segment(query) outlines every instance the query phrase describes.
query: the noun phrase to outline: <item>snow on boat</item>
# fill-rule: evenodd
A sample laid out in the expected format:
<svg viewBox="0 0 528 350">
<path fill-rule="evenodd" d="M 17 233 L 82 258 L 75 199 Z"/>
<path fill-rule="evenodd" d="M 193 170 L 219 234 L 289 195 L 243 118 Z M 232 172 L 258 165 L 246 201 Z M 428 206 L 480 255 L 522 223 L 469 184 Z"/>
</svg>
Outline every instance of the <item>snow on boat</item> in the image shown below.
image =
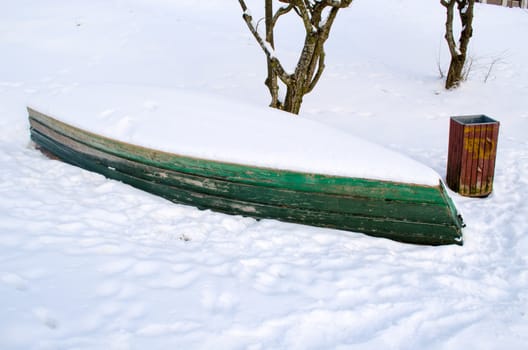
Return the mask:
<svg viewBox="0 0 528 350">
<path fill-rule="evenodd" d="M 115 88 L 92 89 L 78 88 L 28 108 L 31 138 L 42 150 L 66 162 L 123 182 L 175 202 L 225 213 L 352 231 L 409 243 L 433 245 L 452 244 L 462 245 L 462 221 L 440 178 L 434 171 L 404 156 L 311 121 L 266 109 L 235 105 L 208 96 L 205 109 L 196 96 L 167 90 L 153 91 L 157 99 L 145 99 L 144 92 L 131 89 L 116 97 Z M 90 103 L 82 104 L 76 97 L 90 96 Z M 75 106 L 83 106 L 82 112 Z"/>
</svg>

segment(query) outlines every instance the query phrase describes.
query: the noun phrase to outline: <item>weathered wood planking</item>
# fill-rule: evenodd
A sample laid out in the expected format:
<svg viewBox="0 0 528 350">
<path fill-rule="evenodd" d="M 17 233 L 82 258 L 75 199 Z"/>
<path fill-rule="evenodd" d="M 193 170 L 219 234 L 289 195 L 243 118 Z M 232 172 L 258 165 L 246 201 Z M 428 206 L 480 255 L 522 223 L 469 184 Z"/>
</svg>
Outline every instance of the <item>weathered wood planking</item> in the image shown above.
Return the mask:
<svg viewBox="0 0 528 350">
<path fill-rule="evenodd" d="M 243 184 L 238 184 L 219 179 L 202 177 L 154 167 L 107 154 L 89 147 L 56 132 L 37 122 L 33 124 L 34 130 L 42 135 L 46 135 L 78 152 L 103 160 L 107 166 L 122 172 L 134 174 L 142 179 L 188 189 L 193 191 L 222 196 L 228 198 L 241 199 L 248 202 L 260 201 L 267 204 L 316 210 L 324 210 L 383 218 L 388 216 L 397 219 L 415 221 L 422 221 L 424 216 L 428 217 L 431 223 L 451 224 L 452 218 L 449 209 L 437 203 L 417 203 L 388 200 L 380 202 L 375 199 L 355 196 L 305 192 Z"/>
<path fill-rule="evenodd" d="M 31 138 L 41 147 L 67 162 L 124 182 L 179 203 L 189 204 L 200 208 L 261 218 L 273 218 L 285 221 L 360 232 L 405 242 L 424 244 L 462 244 L 461 228 L 462 222 L 440 183 L 438 187 L 423 186 L 311 174 L 306 174 L 223 163 L 180 156 L 148 149 L 105 138 L 70 126 L 30 109 Z"/>
</svg>

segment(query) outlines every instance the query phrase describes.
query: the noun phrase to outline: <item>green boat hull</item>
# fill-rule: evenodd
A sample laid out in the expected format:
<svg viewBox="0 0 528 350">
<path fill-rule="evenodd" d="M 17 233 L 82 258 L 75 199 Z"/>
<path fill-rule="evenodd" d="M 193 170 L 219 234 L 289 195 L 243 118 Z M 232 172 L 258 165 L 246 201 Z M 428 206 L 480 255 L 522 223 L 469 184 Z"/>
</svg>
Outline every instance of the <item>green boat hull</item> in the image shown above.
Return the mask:
<svg viewBox="0 0 528 350">
<path fill-rule="evenodd" d="M 28 107 L 31 139 L 44 151 L 66 162 L 123 182 L 175 202 L 229 214 L 275 219 L 283 221 L 364 233 L 373 236 L 387 238 L 402 242 L 433 245 L 452 244 L 462 245 L 462 221 L 441 182 L 436 186 L 430 186 L 305 173 L 199 159 L 146 148 L 107 138 L 72 126 L 32 109 Z"/>
</svg>

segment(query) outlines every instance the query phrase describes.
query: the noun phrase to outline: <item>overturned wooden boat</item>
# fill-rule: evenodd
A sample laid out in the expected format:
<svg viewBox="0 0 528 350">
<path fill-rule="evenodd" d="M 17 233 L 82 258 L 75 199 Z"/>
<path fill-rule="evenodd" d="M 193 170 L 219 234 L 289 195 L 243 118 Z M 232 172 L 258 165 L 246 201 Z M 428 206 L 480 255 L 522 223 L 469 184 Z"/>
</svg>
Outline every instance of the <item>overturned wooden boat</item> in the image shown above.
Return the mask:
<svg viewBox="0 0 528 350">
<path fill-rule="evenodd" d="M 31 138 L 42 150 L 66 162 L 123 182 L 175 202 L 224 213 L 261 218 L 269 218 L 283 221 L 364 233 L 372 236 L 383 237 L 403 242 L 432 245 L 453 244 L 462 245 L 462 220 L 440 180 L 435 184 L 418 184 L 281 169 L 208 159 L 159 150 L 122 141 L 65 122 L 28 107 Z"/>
<path fill-rule="evenodd" d="M 426 166 L 403 155 L 316 121 L 305 118 L 293 118 L 287 113 L 264 107 L 258 107 L 224 99 L 218 96 L 185 90 L 109 84 L 72 86 L 57 93 L 45 94 L 32 101 L 28 110 L 32 140 L 44 151 L 64 161 L 104 175 L 176 202 L 230 214 L 276 219 L 284 221 L 357 232 L 404 242 L 435 245 L 446 244 L 462 244 L 462 220 L 450 198 L 438 173 Z"/>
</svg>

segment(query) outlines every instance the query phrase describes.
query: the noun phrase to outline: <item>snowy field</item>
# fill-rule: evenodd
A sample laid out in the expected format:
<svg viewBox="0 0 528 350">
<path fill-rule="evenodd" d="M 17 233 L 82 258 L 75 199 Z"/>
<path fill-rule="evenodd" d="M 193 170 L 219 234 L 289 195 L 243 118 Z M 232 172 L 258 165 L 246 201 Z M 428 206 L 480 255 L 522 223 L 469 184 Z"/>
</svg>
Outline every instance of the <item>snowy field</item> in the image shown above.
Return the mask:
<svg viewBox="0 0 528 350">
<path fill-rule="evenodd" d="M 487 199 L 470 199 L 451 194 L 466 223 L 463 246 L 424 247 L 404 244 L 354 233 L 224 215 L 175 204 L 97 175 L 44 157 L 30 145 L 26 105 L 40 96 L 62 97 L 76 87 L 114 84 L 154 91 L 174 88 L 256 106 L 266 106 L 269 98 L 264 84 L 265 59 L 244 24 L 237 0 L 180 1 L 152 0 L 32 1 L 2 2 L 0 27 L 0 349 L 465 349 L 526 349 L 528 345 L 528 117 L 528 11 L 476 4 L 475 32 L 470 48 L 473 65 L 469 79 L 458 91 L 443 91 L 437 63 L 447 70 L 447 49 L 443 40 L 444 9 L 436 0 L 356 0 L 351 8 L 340 12 L 327 46 L 327 69 L 316 90 L 306 98 L 300 116 L 383 145 L 421 162 L 445 177 L 449 116 L 483 113 L 501 121 L 494 192 Z M 286 21 L 278 30 L 288 34 L 278 38 L 278 55 L 292 65 L 299 50 L 299 23 Z M 148 110 L 157 104 L 152 94 L 137 103 Z M 251 0 L 255 17 L 263 1 Z"/>
</svg>

